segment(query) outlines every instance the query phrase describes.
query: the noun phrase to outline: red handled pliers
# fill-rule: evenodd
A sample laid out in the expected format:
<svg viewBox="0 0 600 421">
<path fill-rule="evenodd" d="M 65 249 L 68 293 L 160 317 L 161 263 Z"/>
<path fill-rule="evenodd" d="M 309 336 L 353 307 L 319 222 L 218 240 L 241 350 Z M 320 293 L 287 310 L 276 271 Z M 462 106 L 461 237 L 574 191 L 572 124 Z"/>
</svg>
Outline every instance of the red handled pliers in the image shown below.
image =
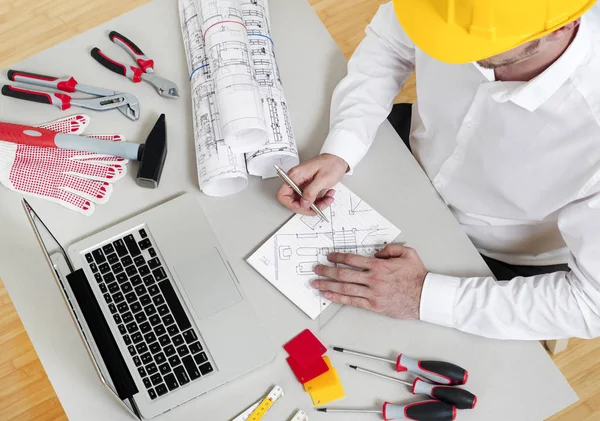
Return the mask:
<svg viewBox="0 0 600 421">
<path fill-rule="evenodd" d="M 65 93 L 39 91 L 23 87 L 8 85 L 4 85 L 1 90 L 2 95 L 29 101 L 54 105 L 63 110 L 68 109 L 72 106 L 101 111 L 117 109 L 128 118 L 132 120 L 138 120 L 140 113 L 140 107 L 137 99 L 134 95 L 127 93 L 121 93 L 111 90 L 79 84 L 73 77 L 67 78 L 61 78 L 14 70 L 9 70 L 7 75 L 9 80 L 16 82 L 59 90 L 63 92 L 72 93 L 78 92 L 93 95 L 93 98 L 75 98 Z"/>
<path fill-rule="evenodd" d="M 128 66 L 118 62 L 110 58 L 101 52 L 99 48 L 93 48 L 91 52 L 92 57 L 102 65 L 108 69 L 116 73 L 131 79 L 134 83 L 138 83 L 144 80 L 153 86 L 161 96 L 169 98 L 178 98 L 179 94 L 176 84 L 168 80 L 157 75 L 154 70 L 154 61 L 150 59 L 143 53 L 139 47 L 126 37 L 115 31 L 108 33 L 111 41 L 120 46 L 133 57 L 139 66 Z"/>
</svg>

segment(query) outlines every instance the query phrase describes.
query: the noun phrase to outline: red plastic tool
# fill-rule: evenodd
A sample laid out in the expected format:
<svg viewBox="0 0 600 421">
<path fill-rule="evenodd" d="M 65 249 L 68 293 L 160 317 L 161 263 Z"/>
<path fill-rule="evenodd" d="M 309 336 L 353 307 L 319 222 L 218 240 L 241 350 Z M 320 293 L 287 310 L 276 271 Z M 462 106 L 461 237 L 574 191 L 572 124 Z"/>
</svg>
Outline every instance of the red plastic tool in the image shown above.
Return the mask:
<svg viewBox="0 0 600 421">
<path fill-rule="evenodd" d="M 327 372 L 329 368 L 323 358 L 319 358 L 314 364 L 308 367 L 301 367 L 292 357 L 288 357 L 287 362 L 290 367 L 298 380 L 302 385 L 313 379 Z"/>
<path fill-rule="evenodd" d="M 299 381 L 303 384 L 321 375 L 329 370 L 328 366 L 322 357 L 327 352 L 327 348 L 322 344 L 310 330 L 306 329 L 294 338 L 284 345 L 284 348 L 289 355 L 287 362 Z"/>
</svg>

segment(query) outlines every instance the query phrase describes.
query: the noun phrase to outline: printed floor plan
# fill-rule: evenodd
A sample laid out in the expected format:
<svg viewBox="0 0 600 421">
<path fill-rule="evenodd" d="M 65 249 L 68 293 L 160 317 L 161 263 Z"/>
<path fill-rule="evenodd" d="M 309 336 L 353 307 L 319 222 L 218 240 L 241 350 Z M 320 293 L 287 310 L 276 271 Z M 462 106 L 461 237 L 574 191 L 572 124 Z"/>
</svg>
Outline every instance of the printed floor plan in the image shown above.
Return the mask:
<svg viewBox="0 0 600 421">
<path fill-rule="evenodd" d="M 316 264 L 331 265 L 326 258 L 331 251 L 371 256 L 389 243 L 394 241 L 400 233 L 399 229 L 392 224 L 343 185 L 337 184 L 334 204 L 323 212 L 330 222 L 323 221 L 319 216 L 306 216 L 296 215 L 268 240 L 248 259 L 248 263 L 310 317 L 314 319 L 331 303 L 309 285 L 316 276 L 312 270 Z"/>
</svg>

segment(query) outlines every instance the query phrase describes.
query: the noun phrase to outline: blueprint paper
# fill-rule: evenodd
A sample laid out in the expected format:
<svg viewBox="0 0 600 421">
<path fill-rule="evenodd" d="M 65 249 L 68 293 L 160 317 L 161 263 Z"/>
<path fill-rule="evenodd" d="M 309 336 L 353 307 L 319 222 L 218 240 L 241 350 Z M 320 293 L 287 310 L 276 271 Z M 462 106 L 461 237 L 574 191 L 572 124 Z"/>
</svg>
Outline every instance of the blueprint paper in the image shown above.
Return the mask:
<svg viewBox="0 0 600 421">
<path fill-rule="evenodd" d="M 276 176 L 273 165 L 277 165 L 286 171 L 298 164 L 299 160 L 290 118 L 276 61 L 273 42 L 271 38 L 268 8 L 266 0 L 179 0 L 180 21 L 190 76 L 194 133 L 199 183 L 201 190 L 210 196 L 225 196 L 237 193 L 245 188 L 248 182 L 248 173 L 266 178 Z M 262 132 L 257 121 L 262 119 L 264 129 L 266 121 L 266 132 Z M 228 136 L 224 132 L 228 129 L 236 134 Z M 257 142 L 257 133 L 261 133 L 262 140 Z M 238 150 L 251 150 L 245 155 Z"/>
<path fill-rule="evenodd" d="M 245 188 L 248 183 L 245 158 L 243 154 L 235 154 L 225 142 L 222 132 L 221 118 L 216 103 L 216 96 L 210 67 L 207 59 L 195 0 L 179 0 L 179 7 L 182 32 L 190 76 L 192 95 L 192 105 L 194 137 L 199 184 L 202 191 L 211 196 L 225 196 L 237 193 Z"/>
<path fill-rule="evenodd" d="M 222 122 L 225 141 L 234 151 L 243 153 L 255 150 L 266 142 L 267 135 L 258 85 L 254 78 L 250 56 L 247 30 L 243 20 L 239 0 L 198 0 L 198 15 L 201 21 L 200 25 L 205 45 L 205 49 L 215 86 L 216 96 Z"/>
<path fill-rule="evenodd" d="M 311 287 L 310 282 L 318 277 L 313 272 L 314 265 L 321 264 L 333 266 L 327 259 L 328 252 L 340 252 L 371 256 L 396 239 L 401 231 L 343 185 L 339 183 L 336 187 L 335 202 L 323 212 L 330 222 L 326 222 L 317 216 L 309 216 L 295 215 L 254 253 L 246 260 L 250 265 L 313 320 L 332 303 L 321 295 L 323 294 Z"/>
<path fill-rule="evenodd" d="M 271 35 L 268 5 L 267 0 L 240 0 L 244 22 L 247 28 L 254 74 L 259 86 L 267 127 L 268 140 L 256 151 L 246 154 L 248 172 L 252 175 L 257 175 L 266 177 L 276 177 L 275 164 L 286 171 L 299 164 L 298 153 L 286 100 L 275 55 L 274 43 Z"/>
</svg>

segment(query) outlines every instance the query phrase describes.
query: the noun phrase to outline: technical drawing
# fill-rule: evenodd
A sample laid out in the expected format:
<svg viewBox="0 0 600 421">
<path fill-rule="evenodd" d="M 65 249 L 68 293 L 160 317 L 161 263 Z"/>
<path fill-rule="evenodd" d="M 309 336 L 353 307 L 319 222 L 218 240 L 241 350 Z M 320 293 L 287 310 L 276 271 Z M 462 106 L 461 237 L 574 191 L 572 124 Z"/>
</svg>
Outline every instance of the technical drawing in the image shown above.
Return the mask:
<svg viewBox="0 0 600 421">
<path fill-rule="evenodd" d="M 212 72 L 223 128 L 223 134 L 226 142 L 234 152 L 247 153 L 261 147 L 268 140 L 261 97 L 252 69 L 248 34 L 239 5 L 238 0 L 199 0 L 197 4 L 201 23 L 202 37 L 204 41 L 206 54 Z"/>
<path fill-rule="evenodd" d="M 179 0 L 180 19 L 191 83 L 195 145 L 200 189 L 210 196 L 225 196 L 239 192 L 248 185 L 248 173 L 266 178 L 275 176 L 273 163 L 287 171 L 299 163 L 298 155 L 287 105 L 283 92 L 272 41 L 266 0 Z"/>
<path fill-rule="evenodd" d="M 309 283 L 317 277 L 312 270 L 316 264 L 331 265 L 327 258 L 330 252 L 348 253 L 371 256 L 396 239 L 401 231 L 341 184 L 337 184 L 336 189 L 335 202 L 325 212 L 330 222 L 326 222 L 317 217 L 295 215 L 246 261 L 310 317 L 315 318 L 330 304 Z M 352 212 L 352 206 L 360 204 L 359 210 Z"/>
<path fill-rule="evenodd" d="M 302 216 L 300 219 L 306 226 L 312 230 L 314 230 L 323 222 L 320 217 L 316 216 Z"/>
<path fill-rule="evenodd" d="M 221 118 L 216 101 L 216 94 L 210 66 L 206 54 L 196 5 L 194 0 L 179 0 L 181 26 L 190 77 L 192 96 L 192 107 L 194 136 L 199 185 L 205 193 L 214 196 L 223 196 L 236 193 L 244 189 L 247 185 L 247 175 L 244 154 L 235 154 L 226 143 L 222 134 Z"/>
<path fill-rule="evenodd" d="M 293 234 L 275 234 L 278 246 L 277 257 L 280 261 L 274 276 L 276 280 L 285 278 L 291 267 L 300 259 L 304 262 L 304 258 L 309 257 L 314 264 L 328 264 L 327 257 L 330 252 L 336 252 L 366 255 L 372 255 L 383 248 L 389 241 L 389 228 L 375 228 L 363 229 L 343 229 L 339 231 L 320 232 L 307 235 Z M 304 275 L 314 275 L 313 273 L 303 271 Z M 281 262 L 285 260 L 291 262 Z"/>
<path fill-rule="evenodd" d="M 271 34 L 267 0 L 240 0 L 242 15 L 247 28 L 250 45 L 250 53 L 255 79 L 258 83 L 265 116 L 268 135 L 266 143 L 259 149 L 246 155 L 250 175 L 259 175 L 265 177 L 275 177 L 274 163 L 286 171 L 299 164 L 298 153 L 285 97 L 275 54 L 274 44 Z"/>
<path fill-rule="evenodd" d="M 362 200 L 357 197 L 353 195 L 350 195 L 350 214 L 353 214 L 357 212 L 367 212 L 373 210 L 367 206 Z"/>
<path fill-rule="evenodd" d="M 313 270 L 314 266 L 318 264 L 320 262 L 316 261 L 309 261 L 307 262 L 301 262 L 297 265 L 296 269 L 296 273 L 299 275 L 309 275 L 314 274 Z"/>
<path fill-rule="evenodd" d="M 278 251 L 278 258 L 281 260 L 289 260 L 292 256 L 292 249 L 288 246 L 279 246 Z"/>
</svg>

